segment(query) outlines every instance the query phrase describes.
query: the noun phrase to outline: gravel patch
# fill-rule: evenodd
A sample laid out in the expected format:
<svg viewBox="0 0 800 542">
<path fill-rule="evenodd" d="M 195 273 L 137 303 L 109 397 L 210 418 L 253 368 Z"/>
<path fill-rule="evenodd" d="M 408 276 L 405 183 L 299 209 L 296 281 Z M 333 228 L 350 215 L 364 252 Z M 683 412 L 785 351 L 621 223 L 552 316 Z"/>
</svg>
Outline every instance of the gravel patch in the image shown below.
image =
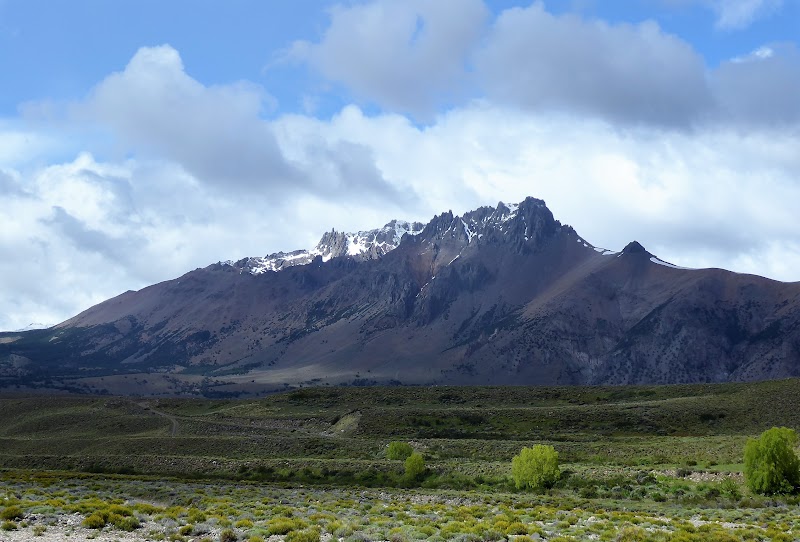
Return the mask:
<svg viewBox="0 0 800 542">
<path fill-rule="evenodd" d="M 154 531 L 162 532 L 162 527 L 156 523 L 143 522 L 140 528 L 132 532 L 120 531 L 113 528 L 95 529 L 89 529 L 81 526 L 84 516 L 77 514 L 60 514 L 55 516 L 49 515 L 44 521 L 40 521 L 34 516 L 27 516 L 24 521 L 18 522 L 18 529 L 10 531 L 0 531 L 0 542 L 58 542 L 67 541 L 76 542 L 80 541 L 109 542 L 143 542 L 155 540 L 149 534 Z M 216 536 L 211 536 L 212 540 L 216 540 Z M 201 540 L 201 536 L 195 540 Z"/>
</svg>

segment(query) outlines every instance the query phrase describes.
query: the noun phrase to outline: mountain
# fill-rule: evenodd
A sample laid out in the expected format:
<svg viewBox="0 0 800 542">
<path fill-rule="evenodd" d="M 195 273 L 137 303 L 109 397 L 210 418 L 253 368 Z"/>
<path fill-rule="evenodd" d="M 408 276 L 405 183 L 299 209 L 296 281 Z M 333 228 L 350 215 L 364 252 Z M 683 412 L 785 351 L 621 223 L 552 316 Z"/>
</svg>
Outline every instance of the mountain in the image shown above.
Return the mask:
<svg viewBox="0 0 800 542">
<path fill-rule="evenodd" d="M 0 377 L 8 385 L 131 393 L 260 393 L 285 386 L 316 384 L 608 384 L 710 382 L 773 379 L 800 375 L 800 283 L 785 283 L 719 269 L 686 270 L 659 259 L 634 240 L 619 253 L 596 247 L 555 219 L 543 201 L 529 197 L 518 205 L 485 206 L 460 216 L 447 211 L 424 225 L 392 222 L 380 229 L 356 234 L 326 233 L 315 249 L 214 264 L 172 280 L 112 298 L 50 329 L 0 335 Z"/>
</svg>

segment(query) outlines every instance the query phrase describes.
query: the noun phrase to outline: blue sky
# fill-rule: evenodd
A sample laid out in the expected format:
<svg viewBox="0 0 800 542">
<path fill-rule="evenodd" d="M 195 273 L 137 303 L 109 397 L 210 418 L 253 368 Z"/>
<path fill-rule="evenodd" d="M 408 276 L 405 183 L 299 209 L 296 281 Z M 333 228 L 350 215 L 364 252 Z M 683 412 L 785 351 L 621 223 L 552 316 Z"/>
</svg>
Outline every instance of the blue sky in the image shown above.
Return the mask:
<svg viewBox="0 0 800 542">
<path fill-rule="evenodd" d="M 216 1 L 184 1 L 125 0 L 110 2 L 103 0 L 80 1 L 17 0 L 0 2 L 0 38 L 2 42 L 0 68 L 6 73 L 15 73 L 12 84 L 5 86 L 2 96 L 2 113 L 13 116 L 21 102 L 46 99 L 76 100 L 84 96 L 89 89 L 111 72 L 120 70 L 141 46 L 169 44 L 180 51 L 187 69 L 199 80 L 207 84 L 219 84 L 244 79 L 268 86 L 288 98 L 302 88 L 303 82 L 297 79 L 303 70 L 298 70 L 289 77 L 271 78 L 266 69 L 275 53 L 300 37 L 319 35 L 326 21 L 325 2 L 314 0 L 298 0 L 290 2 Z"/>
<path fill-rule="evenodd" d="M 217 261 L 313 246 L 324 231 L 370 229 L 396 218 L 424 220 L 449 208 L 456 212 L 531 196 L 544 198 L 555 215 L 595 245 L 618 249 L 634 238 L 664 259 L 690 267 L 721 267 L 789 281 L 800 280 L 800 232 L 795 225 L 800 203 L 800 0 L 583 0 L 532 2 L 467 0 L 259 1 L 0 0 L 0 285 L 0 330 L 37 322 L 54 324 L 101 300 Z"/>
<path fill-rule="evenodd" d="M 277 57 L 296 40 L 316 40 L 324 32 L 331 3 L 323 0 L 295 0 L 288 2 L 185 0 L 162 1 L 148 0 L 77 0 L 3 0 L 0 4 L 0 70 L 9 76 L 0 97 L 0 114 L 13 117 L 20 103 L 32 100 L 76 100 L 82 98 L 91 87 L 108 74 L 121 69 L 140 46 L 169 44 L 179 51 L 188 72 L 204 84 L 222 84 L 243 79 L 261 84 L 276 98 L 277 110 L 271 113 L 302 111 L 302 94 L 317 93 L 327 106 L 321 113 L 330 114 L 353 98 L 344 87 L 329 89 L 303 66 L 276 63 Z M 574 13 L 612 23 L 625 22 L 634 24 L 654 19 L 664 31 L 676 35 L 692 45 L 711 68 L 733 57 L 744 55 L 770 42 L 797 42 L 800 34 L 800 2 L 790 0 L 777 9 L 764 1 L 744 26 L 718 28 L 718 15 L 708 2 L 685 0 L 636 0 L 616 2 L 562 0 L 546 2 L 547 10 L 555 14 Z M 506 0 L 485 3 L 495 16 L 507 8 L 526 6 L 525 2 Z"/>
</svg>

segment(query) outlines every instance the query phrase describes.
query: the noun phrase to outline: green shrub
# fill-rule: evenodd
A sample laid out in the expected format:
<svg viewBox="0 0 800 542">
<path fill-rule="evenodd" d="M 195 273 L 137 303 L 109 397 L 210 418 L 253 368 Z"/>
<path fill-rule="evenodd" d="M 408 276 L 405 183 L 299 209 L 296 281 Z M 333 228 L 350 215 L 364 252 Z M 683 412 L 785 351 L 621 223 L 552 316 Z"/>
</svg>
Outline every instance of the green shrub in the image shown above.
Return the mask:
<svg viewBox="0 0 800 542">
<path fill-rule="evenodd" d="M 4 531 L 12 531 L 17 529 L 18 527 L 16 523 L 12 521 L 8 520 L 6 520 L 0 525 L 0 529 Z"/>
<path fill-rule="evenodd" d="M 118 515 L 123 516 L 133 516 L 133 511 L 129 508 L 125 506 L 118 504 L 112 504 L 108 509 L 109 513 Z"/>
<path fill-rule="evenodd" d="M 528 535 L 528 528 L 524 523 L 520 522 L 513 522 L 508 525 L 505 529 L 505 535 Z"/>
<path fill-rule="evenodd" d="M 531 448 L 524 447 L 519 454 L 512 458 L 512 477 L 518 489 L 527 488 L 538 490 L 552 487 L 558 479 L 560 474 L 558 463 L 558 453 L 551 445 L 536 445 Z"/>
<path fill-rule="evenodd" d="M 119 530 L 131 532 L 139 528 L 140 526 L 138 519 L 132 516 L 123 516 L 116 514 L 111 514 L 109 517 L 109 523 L 110 523 Z"/>
<path fill-rule="evenodd" d="M 643 542 L 650 539 L 647 532 L 643 529 L 636 526 L 629 525 L 623 527 L 618 533 L 614 541 L 621 542 Z"/>
<path fill-rule="evenodd" d="M 736 481 L 731 478 L 725 478 L 719 485 L 720 492 L 725 496 L 730 499 L 738 501 L 741 497 L 741 493 L 739 489 L 739 486 Z"/>
<path fill-rule="evenodd" d="M 219 533 L 219 542 L 235 542 L 239 539 L 235 532 L 231 529 L 225 529 Z"/>
<path fill-rule="evenodd" d="M 405 463 L 405 478 L 410 481 L 418 480 L 425 471 L 425 465 L 423 456 L 416 451 L 406 458 Z"/>
<path fill-rule="evenodd" d="M 789 493 L 800 487 L 800 461 L 793 449 L 798 439 L 797 433 L 792 429 L 784 427 L 775 427 L 765 431 L 756 439 L 748 439 L 744 452 L 744 473 L 747 486 L 753 492 L 763 494 Z"/>
<path fill-rule="evenodd" d="M 0 514 L 0 519 L 12 521 L 22 519 L 24 515 L 20 507 L 15 505 L 13 505 L 5 508 Z"/>
<path fill-rule="evenodd" d="M 405 442 L 399 441 L 393 441 L 388 445 L 387 452 L 387 458 L 390 460 L 406 460 L 414 451 L 411 445 Z"/>
<path fill-rule="evenodd" d="M 106 526 L 107 521 L 105 517 L 96 511 L 83 520 L 82 525 L 87 528 L 94 529 L 100 529 Z"/>
<path fill-rule="evenodd" d="M 285 535 L 293 531 L 301 529 L 305 527 L 306 523 L 300 520 L 282 517 L 275 517 L 268 521 L 267 526 L 268 535 Z"/>
<path fill-rule="evenodd" d="M 200 523 L 205 522 L 207 518 L 205 513 L 196 508 L 193 507 L 188 510 L 187 515 L 188 513 L 188 518 L 187 518 L 190 523 Z"/>
<path fill-rule="evenodd" d="M 310 529 L 300 530 L 290 532 L 286 537 L 286 542 L 320 542 L 320 531 L 314 527 Z"/>
</svg>

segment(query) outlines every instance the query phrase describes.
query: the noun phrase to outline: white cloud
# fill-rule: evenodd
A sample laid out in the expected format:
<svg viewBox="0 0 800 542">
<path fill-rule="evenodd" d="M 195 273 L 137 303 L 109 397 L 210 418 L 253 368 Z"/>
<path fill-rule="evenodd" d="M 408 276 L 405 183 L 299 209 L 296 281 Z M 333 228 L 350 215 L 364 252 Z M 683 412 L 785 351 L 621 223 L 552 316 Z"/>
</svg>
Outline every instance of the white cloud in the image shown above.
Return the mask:
<svg viewBox="0 0 800 542">
<path fill-rule="evenodd" d="M 728 30 L 739 30 L 747 27 L 757 20 L 775 13 L 783 6 L 783 0 L 705 0 L 717 15 L 716 26 L 721 29 Z"/>
<path fill-rule="evenodd" d="M 198 179 L 232 189 L 270 186 L 274 188 L 287 186 L 300 180 L 299 174 L 282 157 L 267 124 L 260 118 L 266 94 L 260 87 L 244 82 L 229 85 L 207 87 L 187 75 L 178 52 L 170 46 L 140 48 L 123 71 L 109 76 L 95 87 L 86 101 L 76 106 L 74 114 L 81 120 L 91 120 L 109 129 L 126 144 L 180 163 Z"/>
<path fill-rule="evenodd" d="M 634 24 L 606 22 L 571 13 L 557 15 L 549 12 L 541 1 L 527 7 L 505 9 L 492 21 L 487 21 L 478 2 L 466 4 L 470 9 L 450 11 L 446 16 L 431 11 L 445 4 L 380 0 L 334 10 L 331 24 L 318 43 L 297 42 L 292 55 L 305 60 L 327 78 L 344 84 L 359 97 L 400 113 L 424 114 L 437 105 L 463 107 L 475 98 L 536 113 L 559 112 L 593 117 L 626 126 L 649 125 L 672 129 L 689 129 L 715 124 L 744 126 L 797 123 L 797 83 L 800 73 L 795 44 L 767 44 L 745 57 L 738 57 L 717 68 L 707 66 L 701 55 L 686 41 L 661 29 L 654 20 Z M 754 17 L 780 6 L 773 2 L 726 2 L 712 4 L 727 21 L 742 20 L 746 12 Z M 451 101 L 441 100 L 441 93 L 458 83 L 462 95 L 450 94 Z M 427 21 L 418 38 L 417 25 L 420 20 Z"/>
<path fill-rule="evenodd" d="M 526 8 L 512 8 L 501 13 L 495 22 L 484 47 L 477 52 L 477 73 L 490 99 L 534 110 L 559 110 L 600 116 L 617 121 L 653 123 L 665 125 L 687 125 L 692 123 L 708 105 L 710 98 L 706 84 L 702 58 L 685 42 L 662 31 L 655 22 L 650 21 L 635 25 L 623 24 L 612 25 L 598 20 L 587 20 L 572 14 L 558 16 L 548 13 L 539 1 Z"/>
<path fill-rule="evenodd" d="M 50 137 L 29 128 L 21 126 L 17 123 L 5 122 L 0 119 L 0 167 L 15 167 L 22 166 L 31 162 L 46 154 L 51 153 L 60 145 Z"/>
<path fill-rule="evenodd" d="M 378 0 L 370 3 L 334 7 L 331 11 L 331 22 L 319 44 L 295 42 L 288 57 L 308 61 L 328 78 L 344 84 L 360 97 L 389 108 L 422 117 L 430 117 L 441 104 L 459 93 L 459 87 L 466 83 L 465 67 L 470 53 L 484 31 L 489 12 L 481 0 Z"/>
<path fill-rule="evenodd" d="M 774 56 L 775 52 L 773 48 L 768 46 L 761 46 L 746 55 L 734 57 L 729 61 L 733 63 L 740 63 L 749 62 L 768 59 Z"/>
<path fill-rule="evenodd" d="M 716 121 L 748 127 L 754 125 L 775 126 L 786 125 L 800 127 L 800 51 L 795 44 L 773 44 L 769 46 L 763 46 L 743 58 L 735 58 L 723 64 L 711 74 L 710 79 L 716 99 Z"/>
<path fill-rule="evenodd" d="M 307 152 L 301 163 L 287 157 L 277 143 L 272 123 L 262 117 L 262 106 L 266 93 L 261 87 L 245 82 L 207 87 L 185 73 L 179 53 L 169 45 L 141 48 L 122 72 L 112 74 L 95 87 L 86 100 L 73 106 L 72 114 L 78 122 L 90 121 L 109 131 L 123 149 L 179 164 L 201 184 L 223 194 L 238 193 L 248 198 L 268 196 L 271 201 L 285 200 L 298 191 L 314 191 L 336 199 L 347 188 L 358 188 L 363 198 L 392 194 L 396 199 L 413 198 L 413 194 L 405 195 L 393 192 L 393 187 L 382 179 L 373 164 L 367 147 L 342 146 L 327 148 L 312 140 L 306 142 Z"/>
</svg>

